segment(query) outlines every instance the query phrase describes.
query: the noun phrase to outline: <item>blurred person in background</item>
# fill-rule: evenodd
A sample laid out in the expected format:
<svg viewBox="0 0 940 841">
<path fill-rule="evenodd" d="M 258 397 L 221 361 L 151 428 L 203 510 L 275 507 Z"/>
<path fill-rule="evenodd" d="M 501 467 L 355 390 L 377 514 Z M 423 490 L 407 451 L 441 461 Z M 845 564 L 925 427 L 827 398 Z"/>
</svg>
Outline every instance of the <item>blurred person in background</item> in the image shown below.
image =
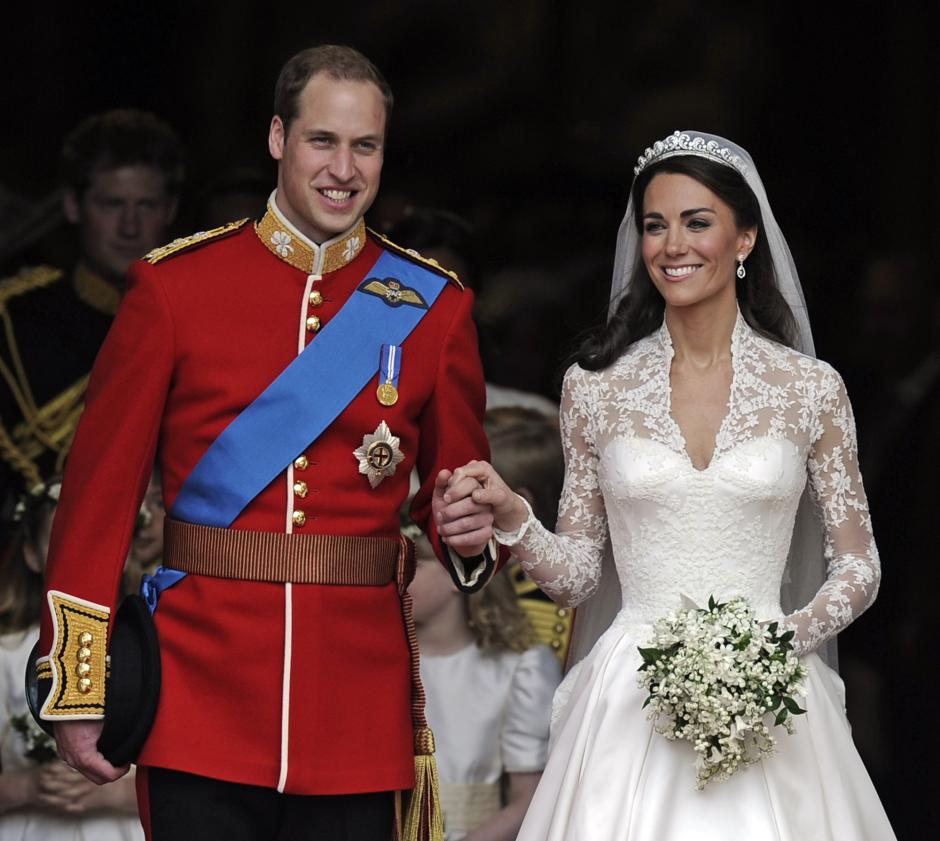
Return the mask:
<svg viewBox="0 0 940 841">
<path fill-rule="evenodd" d="M 99 787 L 58 759 L 53 738 L 37 726 L 28 710 L 23 679 L 27 657 L 38 638 L 42 605 L 43 573 L 52 523 L 61 483 L 56 476 L 21 495 L 15 514 L 13 546 L 0 567 L 0 841 L 142 841 L 144 836 L 138 819 L 134 774 Z M 142 507 L 125 575 L 124 592 L 135 592 L 140 583 L 139 569 L 153 553 L 154 536 L 147 531 L 157 518 L 147 509 Z"/>
<path fill-rule="evenodd" d="M 480 275 L 478 261 L 474 249 L 474 230 L 471 223 L 458 214 L 444 209 L 409 204 L 404 209 L 400 218 L 389 228 L 388 236 L 395 241 L 406 242 L 426 258 L 433 259 L 455 271 L 465 285 L 479 293 Z"/>
<path fill-rule="evenodd" d="M 481 351 L 488 380 L 488 407 L 520 405 L 532 407 L 551 417 L 558 416 L 558 404 L 544 395 L 557 393 L 557 367 L 561 357 L 560 344 L 570 341 L 573 327 L 568 314 L 573 308 L 578 297 L 553 267 L 532 263 L 504 266 L 489 276 L 475 312 L 480 327 Z"/>
<path fill-rule="evenodd" d="M 557 415 L 552 418 L 538 410 L 522 406 L 502 406 L 487 409 L 484 424 L 491 451 L 491 462 L 510 487 L 530 504 L 536 518 L 548 529 L 555 526 L 564 475 L 564 461 Z M 561 664 L 565 663 L 572 624 L 573 610 L 556 604 L 525 573 L 519 564 L 512 559 L 506 573 L 513 582 L 520 601 L 540 641 L 550 646 Z"/>
<path fill-rule="evenodd" d="M 438 208 L 408 205 L 397 222 L 389 228 L 389 237 L 396 241 L 406 242 L 427 257 L 454 269 L 464 284 L 473 289 L 477 295 L 477 306 L 474 316 L 483 334 L 488 327 L 482 278 L 476 252 L 473 226 L 458 214 Z M 496 384 L 492 378 L 501 379 L 508 371 L 529 365 L 537 369 L 543 363 L 533 364 L 535 357 L 523 356 L 523 361 L 509 358 L 499 352 L 499 343 L 491 336 L 480 343 L 486 376 L 486 404 L 488 409 L 503 406 L 527 406 L 553 418 L 557 417 L 558 405 L 541 394 L 520 388 Z M 524 308 L 505 331 L 518 340 L 525 312 Z M 512 282 L 510 278 L 499 278 L 499 285 Z"/>
<path fill-rule="evenodd" d="M 421 653 L 420 668 L 427 699 L 426 714 L 435 737 L 446 841 L 514 841 L 546 761 L 552 698 L 562 672 L 550 648 L 539 643 L 504 568 L 482 591 L 470 595 L 460 592 L 434 555 L 430 544 L 413 523 L 404 522 L 403 532 L 415 540 L 417 568 L 409 590 L 413 601 L 416 630 Z"/>
<path fill-rule="evenodd" d="M 245 218 L 257 220 L 263 216 L 267 200 L 270 194 L 270 177 L 265 173 L 250 167 L 234 167 L 218 174 L 207 184 L 198 200 L 197 225 L 200 230 L 209 230 Z"/>
<path fill-rule="evenodd" d="M 139 510 L 132 543 L 125 566 L 122 582 L 122 588 L 124 593 L 134 593 L 140 589 L 142 576 L 153 574 L 162 562 L 164 546 L 164 523 L 166 515 L 163 500 L 162 486 L 159 469 L 155 468 L 152 474 Z"/>
<path fill-rule="evenodd" d="M 84 403 L 89 371 L 123 297 L 129 265 L 165 240 L 175 216 L 184 172 L 184 152 L 178 137 L 167 124 L 149 112 L 117 109 L 88 117 L 68 135 L 62 149 L 60 163 L 63 213 L 75 230 L 79 254 L 76 264 L 65 269 L 44 265 L 25 268 L 0 282 L 0 483 L 0 519 L 8 519 L 17 495 L 63 467 Z"/>
</svg>

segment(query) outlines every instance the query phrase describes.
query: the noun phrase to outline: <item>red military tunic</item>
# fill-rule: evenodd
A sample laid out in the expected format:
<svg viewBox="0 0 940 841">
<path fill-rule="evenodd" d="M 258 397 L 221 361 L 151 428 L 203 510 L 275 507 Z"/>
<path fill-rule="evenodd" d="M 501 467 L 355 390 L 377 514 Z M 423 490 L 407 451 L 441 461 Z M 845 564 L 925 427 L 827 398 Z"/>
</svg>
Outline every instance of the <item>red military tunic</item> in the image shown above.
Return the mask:
<svg viewBox="0 0 940 841">
<path fill-rule="evenodd" d="M 138 508 L 156 456 L 162 472 L 165 501 L 169 511 L 185 479 L 215 438 L 291 361 L 336 314 L 387 246 L 361 224 L 318 248 L 270 208 L 262 222 L 219 233 L 176 252 L 174 244 L 131 269 L 130 288 L 94 368 L 85 411 L 70 456 L 51 542 L 46 586 L 69 604 L 89 603 L 112 613 Z M 348 793 L 409 788 L 414 779 L 409 658 L 397 588 L 258 583 L 189 575 L 162 594 L 155 616 L 161 645 L 163 685 L 156 721 L 138 762 L 301 794 Z M 472 295 L 451 281 L 403 344 L 398 403 L 388 408 L 378 403 L 376 376 L 308 449 L 242 511 L 232 529 L 392 537 L 399 533 L 399 510 L 408 493 L 411 468 L 416 466 L 422 484 L 412 509 L 415 521 L 426 527 L 436 472 L 488 455 L 483 429 L 484 387 L 471 315 Z M 405 456 L 394 474 L 373 489 L 352 452 L 385 420 Z M 96 710 L 78 707 L 43 713 L 46 718 L 96 718 Z M 56 618 L 44 616 L 41 652 L 50 651 Z M 367 325 L 380 337 L 382 324 Z M 442 551 L 434 528 L 431 541 Z"/>
</svg>

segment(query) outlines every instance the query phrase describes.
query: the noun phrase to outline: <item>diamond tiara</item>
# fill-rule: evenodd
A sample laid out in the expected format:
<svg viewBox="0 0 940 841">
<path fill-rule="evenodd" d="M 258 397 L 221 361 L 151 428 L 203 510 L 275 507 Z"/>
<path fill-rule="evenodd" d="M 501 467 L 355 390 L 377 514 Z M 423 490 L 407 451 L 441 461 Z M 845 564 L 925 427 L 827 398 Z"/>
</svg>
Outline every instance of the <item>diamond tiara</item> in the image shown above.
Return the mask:
<svg viewBox="0 0 940 841">
<path fill-rule="evenodd" d="M 693 137 L 678 130 L 663 140 L 657 141 L 640 156 L 634 169 L 634 176 L 638 175 L 648 166 L 660 160 L 679 155 L 694 155 L 708 158 L 732 167 L 739 171 L 742 175 L 747 176 L 747 165 L 746 160 L 729 148 L 721 145 L 716 140 L 707 140 L 701 137 Z"/>
</svg>

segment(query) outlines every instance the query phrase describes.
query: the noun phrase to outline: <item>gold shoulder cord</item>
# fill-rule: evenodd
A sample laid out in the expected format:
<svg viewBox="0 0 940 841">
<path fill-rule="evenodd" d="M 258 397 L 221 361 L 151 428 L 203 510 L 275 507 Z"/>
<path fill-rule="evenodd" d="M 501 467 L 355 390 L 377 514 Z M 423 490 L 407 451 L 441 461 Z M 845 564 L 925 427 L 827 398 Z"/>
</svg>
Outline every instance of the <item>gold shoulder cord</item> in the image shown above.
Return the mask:
<svg viewBox="0 0 940 841">
<path fill-rule="evenodd" d="M 48 266 L 41 266 L 25 270 L 0 282 L 0 316 L 13 370 L 5 360 L 0 357 L 0 373 L 10 390 L 22 414 L 28 421 L 38 417 L 38 412 L 20 356 L 11 317 L 7 308 L 7 302 L 21 295 L 49 286 L 63 277 L 62 271 Z M 5 461 L 24 477 L 30 486 L 37 484 L 41 481 L 38 467 L 16 444 L 8 431 L 0 420 L 0 453 Z"/>
<path fill-rule="evenodd" d="M 33 487 L 41 483 L 41 476 L 36 464 L 22 453 L 10 437 L 2 423 L 0 423 L 0 457 L 25 478 L 28 487 Z"/>
</svg>

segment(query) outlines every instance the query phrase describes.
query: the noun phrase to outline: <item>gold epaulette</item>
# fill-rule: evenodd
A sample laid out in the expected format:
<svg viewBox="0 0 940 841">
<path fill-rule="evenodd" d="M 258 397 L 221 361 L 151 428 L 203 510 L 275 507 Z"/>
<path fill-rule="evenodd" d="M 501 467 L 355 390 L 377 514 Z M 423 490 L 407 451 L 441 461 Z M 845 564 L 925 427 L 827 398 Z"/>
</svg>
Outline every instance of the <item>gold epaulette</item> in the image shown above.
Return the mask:
<svg viewBox="0 0 940 841">
<path fill-rule="evenodd" d="M 4 308 L 7 301 L 25 293 L 48 286 L 62 278 L 64 273 L 56 268 L 45 265 L 23 269 L 15 275 L 4 279 L 0 283 L 0 309 Z"/>
<path fill-rule="evenodd" d="M 178 238 L 165 245 L 155 248 L 142 258 L 151 264 L 155 264 L 169 257 L 190 249 L 195 246 L 204 244 L 210 241 L 225 237 L 239 230 L 250 220 L 246 218 L 220 226 L 211 230 L 201 231 L 185 237 Z"/>
<path fill-rule="evenodd" d="M 414 249 L 405 248 L 393 242 L 383 235 L 368 227 L 368 232 L 381 242 L 388 250 L 449 279 L 453 283 L 462 291 L 464 287 L 458 276 L 454 271 L 444 268 L 434 259 L 424 257 Z"/>
</svg>

